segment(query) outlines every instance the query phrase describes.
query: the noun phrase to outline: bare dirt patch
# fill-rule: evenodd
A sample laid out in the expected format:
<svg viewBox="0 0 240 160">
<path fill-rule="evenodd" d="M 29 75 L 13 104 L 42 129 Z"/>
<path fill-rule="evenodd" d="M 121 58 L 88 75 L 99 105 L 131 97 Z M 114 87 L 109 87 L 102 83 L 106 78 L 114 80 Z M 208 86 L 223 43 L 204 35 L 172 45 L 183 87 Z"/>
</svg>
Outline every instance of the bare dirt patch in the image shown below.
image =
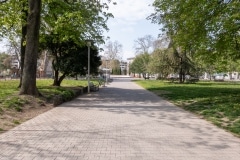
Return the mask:
<svg viewBox="0 0 240 160">
<path fill-rule="evenodd" d="M 87 92 L 86 87 L 64 87 L 64 91 L 70 90 L 74 93 L 70 95 L 70 92 L 65 92 L 69 94 L 64 95 L 56 94 L 53 96 L 49 98 L 49 95 L 53 94 L 50 92 L 51 93 L 46 92 L 43 97 L 39 98 L 38 98 L 31 96 L 14 94 L 8 97 L 4 102 L 8 101 L 10 102 L 14 101 L 14 103 L 12 104 L 7 105 L 12 107 L 5 107 L 1 106 L 0 109 L 0 133 L 2 133 L 11 129 L 22 123 L 39 115 L 51 109 L 60 104 L 71 100 L 77 96 L 81 95 Z"/>
<path fill-rule="evenodd" d="M 21 98 L 23 98 L 27 100 L 27 103 L 22 106 L 22 110 L 20 111 L 18 111 L 14 109 L 4 109 L 2 113 L 0 115 L 0 133 L 7 131 L 22 123 L 39 115 L 53 108 L 53 104 L 52 103 L 48 103 L 46 100 L 37 98 L 30 96 L 21 96 Z"/>
</svg>

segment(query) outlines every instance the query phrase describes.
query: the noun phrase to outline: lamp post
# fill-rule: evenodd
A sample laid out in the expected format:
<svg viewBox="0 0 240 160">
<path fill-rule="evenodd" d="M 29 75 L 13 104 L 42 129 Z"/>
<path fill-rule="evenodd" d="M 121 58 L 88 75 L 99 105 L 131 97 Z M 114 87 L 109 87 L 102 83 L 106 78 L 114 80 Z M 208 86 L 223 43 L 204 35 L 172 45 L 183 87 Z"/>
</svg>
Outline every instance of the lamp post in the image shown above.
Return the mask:
<svg viewBox="0 0 240 160">
<path fill-rule="evenodd" d="M 108 73 L 107 64 L 108 60 L 106 58 L 106 85 L 108 82 Z"/>
<path fill-rule="evenodd" d="M 88 53 L 88 95 L 90 92 L 90 50 L 91 44 L 91 40 L 87 40 L 86 43 L 87 41 Z"/>
</svg>

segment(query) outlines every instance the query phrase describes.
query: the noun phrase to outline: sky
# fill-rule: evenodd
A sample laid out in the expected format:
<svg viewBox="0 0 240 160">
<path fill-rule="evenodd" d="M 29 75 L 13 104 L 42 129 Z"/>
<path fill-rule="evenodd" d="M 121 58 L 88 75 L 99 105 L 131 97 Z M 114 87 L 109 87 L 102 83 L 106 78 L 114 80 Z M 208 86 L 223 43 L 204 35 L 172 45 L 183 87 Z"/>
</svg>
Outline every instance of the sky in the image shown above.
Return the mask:
<svg viewBox="0 0 240 160">
<path fill-rule="evenodd" d="M 0 39 L 0 52 L 4 52 L 7 51 L 6 42 L 7 44 L 6 40 L 2 39 Z"/>
<path fill-rule="evenodd" d="M 113 14 L 115 18 L 111 18 L 107 23 L 110 30 L 103 35 L 105 36 L 109 36 L 111 42 L 118 41 L 123 46 L 122 51 L 123 57 L 122 55 L 123 60 L 130 58 L 135 56 L 134 41 L 146 35 L 151 35 L 155 38 L 157 38 L 160 33 L 160 26 L 156 24 L 151 23 L 151 21 L 146 19 L 150 14 L 154 12 L 154 10 L 152 6 L 148 6 L 150 5 L 155 1 L 153 0 L 115 0 L 117 3 L 117 5 L 110 5 L 109 12 Z"/>
</svg>

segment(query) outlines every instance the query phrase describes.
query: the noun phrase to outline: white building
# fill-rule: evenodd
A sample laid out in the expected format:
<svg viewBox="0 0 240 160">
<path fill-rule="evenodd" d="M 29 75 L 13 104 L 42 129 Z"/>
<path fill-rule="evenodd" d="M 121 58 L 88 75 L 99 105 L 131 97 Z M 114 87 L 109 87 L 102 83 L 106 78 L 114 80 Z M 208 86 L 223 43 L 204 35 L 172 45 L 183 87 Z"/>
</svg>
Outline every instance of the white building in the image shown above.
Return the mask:
<svg viewBox="0 0 240 160">
<path fill-rule="evenodd" d="M 127 58 L 127 75 L 128 75 L 132 74 L 130 72 L 130 64 L 134 61 L 135 57 L 130 57 L 132 58 Z"/>
<path fill-rule="evenodd" d="M 125 74 L 127 74 L 127 69 L 128 63 L 126 62 L 121 61 L 120 63 L 120 67 L 122 75 Z"/>
</svg>

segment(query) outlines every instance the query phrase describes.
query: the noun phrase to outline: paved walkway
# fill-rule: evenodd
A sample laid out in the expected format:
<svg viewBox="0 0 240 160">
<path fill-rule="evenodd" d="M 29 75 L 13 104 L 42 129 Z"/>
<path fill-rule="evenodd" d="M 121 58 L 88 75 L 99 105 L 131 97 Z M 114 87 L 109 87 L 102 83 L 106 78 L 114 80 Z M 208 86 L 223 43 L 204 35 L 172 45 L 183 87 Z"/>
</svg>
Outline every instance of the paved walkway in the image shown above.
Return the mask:
<svg viewBox="0 0 240 160">
<path fill-rule="evenodd" d="M 240 139 L 235 137 L 228 133 L 191 114 L 180 109 L 149 92 L 143 89 L 127 79 L 115 79 L 114 82 L 103 88 L 98 92 L 87 95 L 81 96 L 70 102 L 61 105 L 33 119 L 26 122 L 10 131 L 0 135 L 0 160 L 15 160 L 19 159 L 26 160 L 66 160 L 64 159 L 73 160 L 240 160 Z"/>
</svg>

